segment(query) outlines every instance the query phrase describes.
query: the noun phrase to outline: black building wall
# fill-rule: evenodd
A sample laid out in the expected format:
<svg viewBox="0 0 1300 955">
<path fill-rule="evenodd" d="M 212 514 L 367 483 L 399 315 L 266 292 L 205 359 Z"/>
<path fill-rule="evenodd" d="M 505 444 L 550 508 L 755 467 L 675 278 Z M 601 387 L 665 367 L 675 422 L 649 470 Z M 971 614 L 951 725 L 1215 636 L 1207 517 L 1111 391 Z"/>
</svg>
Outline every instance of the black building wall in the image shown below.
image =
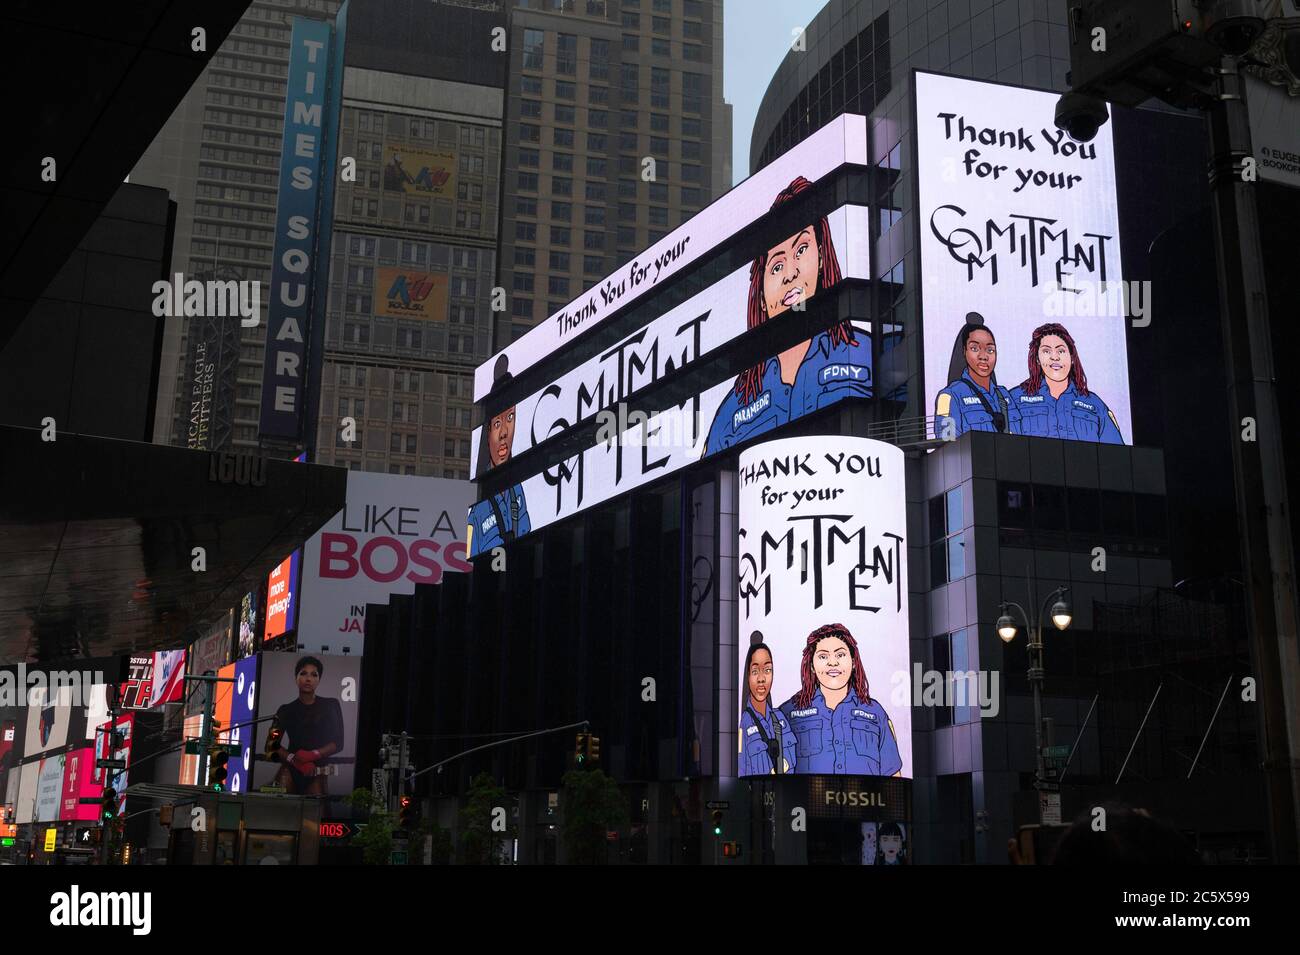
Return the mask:
<svg viewBox="0 0 1300 955">
<path fill-rule="evenodd" d="M 129 184 L 122 185 L 0 353 L 0 381 L 4 381 L 0 423 L 39 428 L 44 417 L 54 417 L 58 431 L 151 442 L 163 320 L 152 313 L 154 282 L 169 278 L 175 207 L 165 190 Z"/>
</svg>

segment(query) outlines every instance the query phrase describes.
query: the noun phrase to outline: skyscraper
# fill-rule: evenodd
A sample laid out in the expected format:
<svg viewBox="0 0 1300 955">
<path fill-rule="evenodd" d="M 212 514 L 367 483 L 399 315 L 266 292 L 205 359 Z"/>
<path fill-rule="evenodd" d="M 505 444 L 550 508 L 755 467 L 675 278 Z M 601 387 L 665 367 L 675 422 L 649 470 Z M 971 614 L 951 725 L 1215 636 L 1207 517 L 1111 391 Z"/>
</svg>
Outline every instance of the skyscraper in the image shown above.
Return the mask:
<svg viewBox="0 0 1300 955">
<path fill-rule="evenodd" d="M 503 191 L 500 277 L 510 303 L 507 314 L 498 314 L 493 347 L 499 349 L 609 274 L 638 251 L 649 246 L 730 187 L 731 110 L 722 102 L 722 0 L 513 0 L 509 25 L 509 73 Z"/>
</svg>

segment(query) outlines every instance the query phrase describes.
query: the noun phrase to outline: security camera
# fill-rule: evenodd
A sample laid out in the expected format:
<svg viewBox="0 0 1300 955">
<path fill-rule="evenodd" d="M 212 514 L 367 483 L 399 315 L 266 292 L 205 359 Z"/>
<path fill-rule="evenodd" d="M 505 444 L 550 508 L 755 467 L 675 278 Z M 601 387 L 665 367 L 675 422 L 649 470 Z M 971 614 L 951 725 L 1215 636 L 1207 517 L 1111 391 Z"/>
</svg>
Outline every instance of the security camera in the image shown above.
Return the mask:
<svg viewBox="0 0 1300 955">
<path fill-rule="evenodd" d="M 1076 142 L 1087 142 L 1093 139 L 1102 125 L 1108 121 L 1109 115 L 1105 101 L 1093 96 L 1071 91 L 1062 95 L 1056 105 L 1054 121 L 1056 127 L 1063 130 Z"/>
<path fill-rule="evenodd" d="M 1253 45 L 1266 28 L 1266 23 L 1260 12 L 1258 0 L 1203 0 L 1200 4 L 1200 19 L 1205 38 L 1227 55 L 1236 57 L 1244 55 Z"/>
</svg>

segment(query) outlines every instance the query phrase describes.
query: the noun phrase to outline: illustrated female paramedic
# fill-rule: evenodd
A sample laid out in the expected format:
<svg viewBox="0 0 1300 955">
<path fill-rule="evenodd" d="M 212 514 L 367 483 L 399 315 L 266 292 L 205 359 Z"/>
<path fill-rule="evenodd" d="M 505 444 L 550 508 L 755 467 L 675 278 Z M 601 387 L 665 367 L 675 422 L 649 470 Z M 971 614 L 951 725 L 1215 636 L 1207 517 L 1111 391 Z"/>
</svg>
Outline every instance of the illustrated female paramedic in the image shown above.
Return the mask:
<svg viewBox="0 0 1300 955">
<path fill-rule="evenodd" d="M 934 432 L 936 437 L 958 436 L 967 431 L 1015 432 L 1015 414 L 1008 389 L 998 384 L 995 375 L 997 348 L 993 334 L 979 313 L 971 312 L 956 339 L 948 376 L 949 384 L 939 392 L 936 399 Z"/>
<path fill-rule="evenodd" d="M 782 708 L 797 738 L 796 759 L 799 773 L 900 776 L 902 763 L 893 727 L 881 703 L 870 696 L 868 682 L 856 641 L 844 624 L 825 625 L 810 633 L 802 657 L 802 688 Z"/>
<path fill-rule="evenodd" d="M 1073 339 L 1068 331 L 1059 323 L 1046 323 L 1033 331 L 1028 351 L 1028 378 L 1010 392 L 1019 434 L 1120 444 L 1124 443 L 1115 416 L 1100 397 L 1088 389 L 1087 380 Z"/>
<path fill-rule="evenodd" d="M 869 337 L 845 321 L 742 372 L 722 402 L 709 431 L 705 454 L 710 454 L 781 425 L 845 397 L 871 395 L 871 346 Z M 751 265 L 747 309 L 747 326 L 750 330 L 794 308 L 842 279 L 827 219 L 823 216 L 758 256 Z M 776 198 L 771 208 L 776 210 L 813 186 L 807 179 L 798 176 Z"/>
<path fill-rule="evenodd" d="M 762 634 L 756 630 L 745 661 L 744 673 L 745 689 L 743 693 L 739 729 L 739 748 L 738 775 L 746 776 L 793 773 L 796 768 L 796 744 L 795 735 L 784 715 L 771 700 L 773 681 L 773 658 L 769 647 L 762 640 Z"/>
<path fill-rule="evenodd" d="M 469 511 L 466 552 L 470 559 L 530 532 L 531 526 L 523 485 L 518 483 L 477 503 Z M 481 441 L 478 474 L 508 461 L 512 457 L 515 432 L 516 406 L 512 404 L 489 419 Z M 512 377 L 507 369 L 508 356 L 502 355 L 495 366 L 493 390 L 508 383 Z"/>
</svg>

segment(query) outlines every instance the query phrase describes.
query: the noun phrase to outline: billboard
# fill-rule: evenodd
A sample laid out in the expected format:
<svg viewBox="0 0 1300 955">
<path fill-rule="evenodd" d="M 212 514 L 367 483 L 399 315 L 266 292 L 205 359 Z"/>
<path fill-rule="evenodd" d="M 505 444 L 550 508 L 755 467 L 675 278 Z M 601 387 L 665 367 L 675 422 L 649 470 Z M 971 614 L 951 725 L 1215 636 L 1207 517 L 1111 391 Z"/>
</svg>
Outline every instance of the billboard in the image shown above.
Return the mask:
<svg viewBox="0 0 1300 955">
<path fill-rule="evenodd" d="M 65 746 L 71 739 L 70 729 L 74 712 L 72 688 L 64 686 L 54 688 L 44 686 L 31 689 L 28 700 L 25 739 L 22 754 L 24 759 Z"/>
<path fill-rule="evenodd" d="M 1249 111 L 1251 141 L 1261 179 L 1300 189 L 1300 101 L 1284 87 L 1247 75 L 1245 79 L 1247 104 Z M 1293 30 L 1288 33 L 1294 37 L 1297 33 Z"/>
<path fill-rule="evenodd" d="M 447 318 L 448 277 L 444 274 L 427 272 L 402 268 L 378 267 L 375 271 L 373 291 L 374 315 L 381 316 L 428 320 L 442 320 Z"/>
<path fill-rule="evenodd" d="M 909 673 L 906 506 L 903 452 L 893 444 L 837 435 L 773 440 L 740 453 L 738 499 L 738 609 L 740 645 L 737 775 L 801 774 L 912 777 L 911 706 L 894 704 L 892 688 Z"/>
<path fill-rule="evenodd" d="M 256 595 L 252 592 L 248 592 L 241 600 L 237 647 L 235 655 L 236 659 L 245 657 L 255 651 L 257 646 L 255 628 L 257 616 L 256 605 Z"/>
<path fill-rule="evenodd" d="M 598 443 L 475 504 L 469 516 L 469 552 L 472 557 L 715 454 L 741 444 L 847 398 L 867 398 L 873 394 L 872 326 L 846 319 L 732 377 L 716 383 L 680 404 L 638 421 L 629 413 L 598 435 Z M 731 330 L 752 328 L 779 317 L 841 281 L 844 275 L 867 275 L 867 243 L 855 226 L 856 216 L 846 215 L 844 234 L 838 238 L 828 216 L 815 219 L 761 254 L 740 273 L 746 280 L 725 279 L 703 294 Z M 517 413 L 504 428 L 501 413 L 487 422 L 488 457 L 498 463 L 511 457 L 515 446 L 533 441 L 536 435 L 521 438 Z M 806 178 L 798 177 L 768 200 L 774 209 L 811 186 Z M 574 391 L 575 412 L 585 414 L 583 386 Z M 562 417 L 550 430 L 567 423 Z"/>
<path fill-rule="evenodd" d="M 1122 285 L 1112 128 L 1106 123 L 1091 143 L 1075 143 L 1053 125 L 1058 94 L 917 72 L 915 109 L 926 409 L 936 417 L 935 437 L 979 430 L 1126 444 L 1132 437 L 1125 327 L 1126 287 Z"/>
<path fill-rule="evenodd" d="M 424 197 L 435 196 L 455 197 L 457 181 L 457 157 L 455 153 L 445 150 L 431 150 L 425 147 L 394 143 L 385 146 L 383 153 L 383 190 Z"/>
<path fill-rule="evenodd" d="M 765 313 L 751 305 L 754 262 L 740 268 L 511 406 L 493 415 L 487 422 L 488 441 L 483 442 L 484 426 L 473 431 L 472 477 L 615 405 L 739 337 L 765 320 Z M 869 210 L 860 206 L 844 206 L 825 217 L 829 233 L 824 243 L 819 243 L 808 229 L 804 240 L 828 246 L 836 265 L 826 285 L 845 279 L 869 279 Z M 809 298 L 826 289 L 818 284 L 795 283 L 781 294 Z M 772 256 L 771 268 L 785 268 L 779 256 Z"/>
<path fill-rule="evenodd" d="M 264 753 L 274 717 L 283 734 L 280 753 L 273 759 L 256 760 L 253 764 L 253 787 L 279 786 L 288 794 L 349 796 L 353 789 L 361 663 L 360 656 L 304 655 L 281 653 L 263 653 L 257 691 L 258 735 Z"/>
<path fill-rule="evenodd" d="M 234 682 L 231 688 L 230 697 L 229 721 L 224 738 L 231 747 L 228 768 L 227 790 L 232 794 L 248 791 L 250 787 L 254 753 L 267 727 L 261 727 L 260 737 L 258 725 L 254 724 L 256 709 L 256 684 L 258 656 L 254 655 L 238 660 L 233 667 Z"/>
<path fill-rule="evenodd" d="M 125 709 L 144 709 L 149 708 L 152 684 L 153 655 L 132 655 L 129 659 L 128 679 L 119 685 L 119 698 L 121 707 Z"/>
<path fill-rule="evenodd" d="M 58 819 L 66 821 L 93 821 L 99 818 L 101 807 L 98 803 L 80 803 L 81 798 L 99 798 L 102 794 L 102 786 L 96 781 L 94 747 L 87 747 L 66 752 Z"/>
<path fill-rule="evenodd" d="M 186 650 L 157 651 L 153 655 L 153 679 L 149 706 L 153 706 L 180 701 L 184 688 L 185 659 Z"/>
<path fill-rule="evenodd" d="M 59 753 L 47 756 L 41 759 L 38 764 L 35 800 L 35 814 L 32 821 L 41 822 L 57 821 L 59 817 L 63 780 L 67 754 Z"/>
<path fill-rule="evenodd" d="M 296 550 L 279 564 L 267 578 L 267 603 L 263 631 L 263 641 L 273 639 L 296 627 L 296 612 L 300 559 L 300 551 Z M 248 655 L 244 650 L 241 633 L 240 659 Z"/>
<path fill-rule="evenodd" d="M 195 641 L 191 647 L 188 658 L 188 672 L 190 676 L 201 676 L 209 673 L 216 674 L 232 660 L 235 637 L 235 616 L 232 608 L 212 624 L 207 635 Z M 202 712 L 205 700 L 203 685 L 197 682 L 189 685 L 185 698 L 185 712 L 187 716 Z M 221 684 L 213 684 L 213 694 L 219 693 Z"/>
<path fill-rule="evenodd" d="M 501 368 L 516 376 L 579 337 L 712 251 L 715 247 L 762 217 L 771 207 L 773 198 L 798 176 L 814 183 L 846 163 L 867 165 L 866 119 L 860 115 L 841 115 L 714 202 L 591 289 L 495 355 L 475 371 L 474 396 L 476 403 L 488 394 Z"/>
<path fill-rule="evenodd" d="M 467 571 L 464 517 L 474 499 L 473 486 L 468 482 L 422 477 L 349 471 L 346 506 L 305 543 L 302 576 L 303 601 L 299 614 L 297 643 L 309 651 L 349 648 L 359 654 L 363 641 L 365 607 L 368 602 L 387 603 L 389 594 L 412 594 L 416 583 L 438 583 L 446 571 Z"/>
<path fill-rule="evenodd" d="M 308 341 L 311 334 L 318 258 L 329 260 L 330 217 L 317 215 L 323 169 L 330 169 L 338 143 L 324 133 L 332 125 L 328 118 L 332 32 L 329 22 L 295 17 L 291 36 L 274 240 L 259 432 L 264 436 L 296 440 L 301 435 L 307 375 Z"/>
</svg>

